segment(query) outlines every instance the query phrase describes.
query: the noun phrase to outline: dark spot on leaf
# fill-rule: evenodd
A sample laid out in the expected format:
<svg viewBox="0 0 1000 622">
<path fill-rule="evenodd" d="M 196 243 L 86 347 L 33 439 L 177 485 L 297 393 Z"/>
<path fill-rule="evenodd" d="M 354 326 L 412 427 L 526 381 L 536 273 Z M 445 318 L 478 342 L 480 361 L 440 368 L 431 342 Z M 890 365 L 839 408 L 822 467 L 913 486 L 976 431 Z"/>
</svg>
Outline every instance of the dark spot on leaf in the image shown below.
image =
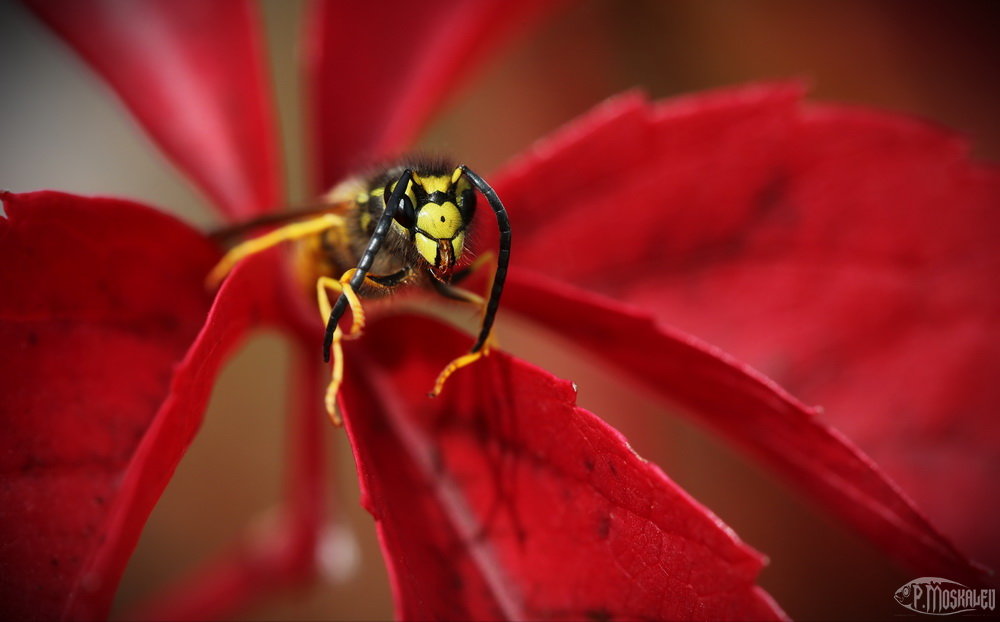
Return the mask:
<svg viewBox="0 0 1000 622">
<path fill-rule="evenodd" d="M 516 540 L 519 545 L 523 548 L 528 538 L 528 534 L 526 529 L 521 525 L 519 521 L 516 521 L 513 527 Z"/>
<path fill-rule="evenodd" d="M 136 444 L 142 439 L 146 432 L 146 426 L 138 425 L 133 427 L 131 431 L 131 435 L 133 440 Z M 131 455 L 131 447 L 128 450 L 128 455 Z"/>
<path fill-rule="evenodd" d="M 22 464 L 20 469 L 22 474 L 28 474 L 34 471 L 39 468 L 42 464 L 34 455 L 27 456 Z"/>
<path fill-rule="evenodd" d="M 705 241 L 685 254 L 684 260 L 674 264 L 672 268 L 684 273 L 689 274 L 712 267 L 739 257 L 746 249 L 753 236 L 763 227 L 788 227 L 793 225 L 798 216 L 794 206 L 789 202 L 787 174 L 780 172 L 770 178 L 751 199 L 752 209 L 740 227 L 728 233 Z"/>
<path fill-rule="evenodd" d="M 592 472 L 595 468 L 595 464 L 593 460 L 589 458 L 585 458 L 583 461 L 584 466 L 588 472 Z"/>
<path fill-rule="evenodd" d="M 156 316 L 155 321 L 159 330 L 168 333 L 173 333 L 178 331 L 180 327 L 180 323 L 177 317 L 171 314 L 162 314 Z"/>
<path fill-rule="evenodd" d="M 595 622 L 609 622 L 612 618 L 611 612 L 603 608 L 597 608 L 585 611 L 586 618 Z"/>
<path fill-rule="evenodd" d="M 440 218 L 441 223 L 442 222 L 446 222 L 446 220 L 445 216 L 442 215 Z"/>
<path fill-rule="evenodd" d="M 455 592 L 462 592 L 465 588 L 465 582 L 463 577 L 458 570 L 452 570 L 449 574 L 449 582 L 451 589 Z"/>
<path fill-rule="evenodd" d="M 486 445 L 490 439 L 491 433 L 489 423 L 485 417 L 481 416 L 477 416 L 472 420 L 474 435 L 479 445 Z"/>
<path fill-rule="evenodd" d="M 104 497 L 100 495 L 96 495 L 94 498 L 94 502 L 98 505 L 102 506 L 106 503 L 104 502 L 106 501 Z"/>
<path fill-rule="evenodd" d="M 606 514 L 599 517 L 597 527 L 599 537 L 603 540 L 608 538 L 610 532 L 611 522 L 611 516 Z"/>
<path fill-rule="evenodd" d="M 779 173 L 774 175 L 757 193 L 753 200 L 753 205 L 757 221 L 765 220 L 773 214 L 785 207 L 787 201 L 788 185 L 787 175 L 783 173 Z"/>
<path fill-rule="evenodd" d="M 608 465 L 609 469 L 611 473 L 614 477 L 618 477 L 618 474 L 617 469 L 612 461 L 609 460 Z"/>
</svg>

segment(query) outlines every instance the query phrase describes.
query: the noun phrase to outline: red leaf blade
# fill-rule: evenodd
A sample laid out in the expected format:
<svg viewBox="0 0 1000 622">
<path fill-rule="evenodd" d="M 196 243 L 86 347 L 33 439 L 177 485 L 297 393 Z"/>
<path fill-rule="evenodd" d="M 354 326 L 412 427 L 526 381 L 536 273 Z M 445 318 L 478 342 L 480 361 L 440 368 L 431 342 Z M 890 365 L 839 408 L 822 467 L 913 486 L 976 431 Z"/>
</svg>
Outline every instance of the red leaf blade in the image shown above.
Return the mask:
<svg viewBox="0 0 1000 622">
<path fill-rule="evenodd" d="M 976 583 L 983 582 L 983 570 L 973 564 L 939 533 L 872 461 L 819 419 L 815 409 L 806 407 L 768 379 L 720 351 L 659 322 L 632 307 L 515 270 L 511 275 L 505 296 L 505 306 L 571 339 L 603 360 L 622 369 L 673 404 L 678 405 L 763 461 L 892 555 L 929 576 L 938 574 Z"/>
<path fill-rule="evenodd" d="M 66 41 L 104 78 L 163 152 L 204 191 L 222 213 L 231 219 L 244 218 L 273 209 L 279 204 L 282 193 L 273 116 L 256 7 L 252 2 L 201 2 L 197 0 L 149 0 L 141 2 L 100 1 L 84 3 L 70 3 L 48 0 L 28 0 L 27 4 Z"/>
<path fill-rule="evenodd" d="M 5 268 L 0 274 L 0 349 L 4 389 L 0 392 L 5 432 L 0 440 L 5 483 L 0 492 L 0 532 L 4 553 L 0 562 L 0 599 L 7 617 L 55 619 L 63 615 L 71 592 L 83 588 L 90 558 L 105 536 L 121 476 L 168 389 L 172 369 L 199 329 L 211 299 L 201 283 L 217 252 L 206 240 L 177 221 L 138 205 L 107 199 L 87 199 L 50 192 L 3 196 L 9 219 L 0 220 L 0 258 Z"/>
<path fill-rule="evenodd" d="M 234 541 L 126 613 L 125 619 L 148 620 L 183 620 L 232 619 L 277 592 L 307 583 L 313 579 L 317 569 L 317 552 L 324 529 L 331 529 L 325 520 L 326 478 L 324 448 L 329 423 L 320 398 L 325 387 L 326 369 L 314 346 L 323 337 L 317 326 L 311 338 L 298 340 L 293 377 L 292 407 L 289 413 L 290 437 L 286 468 L 289 472 L 285 501 L 279 520 L 269 521 L 263 529 L 259 521 L 252 521 Z M 257 269 L 254 273 L 257 278 L 268 275 Z"/>
<path fill-rule="evenodd" d="M 73 618 L 94 618 L 105 617 L 122 572 L 139 538 L 142 528 L 199 428 L 216 376 L 229 354 L 251 330 L 262 322 L 273 321 L 280 313 L 274 293 L 282 291 L 285 284 L 283 266 L 274 252 L 245 259 L 227 278 L 220 289 L 200 331 L 182 359 L 175 367 L 169 391 L 120 477 L 117 495 L 109 513 L 106 531 L 87 568 L 89 587 L 73 595 L 71 605 Z M 206 271 L 200 278 L 202 288 Z"/>
<path fill-rule="evenodd" d="M 287 285 L 277 254 L 271 253 L 244 261 L 223 285 L 211 309 L 204 279 L 219 257 L 218 249 L 200 234 L 173 219 L 133 203 L 41 192 L 3 196 L 9 218 L 0 222 L 1 258 L 11 269 L 0 272 L 0 340 L 4 352 L 17 354 L 0 360 L 5 388 L 0 392 L 6 428 L 1 449 L 6 482 L 0 493 L 0 544 L 6 552 L 0 562 L 0 598 L 7 618 L 105 618 L 121 575 L 148 516 L 198 428 L 216 374 L 225 357 L 251 327 L 279 316 L 275 294 Z"/>
<path fill-rule="evenodd" d="M 1000 511 L 1000 494 L 991 483 L 998 468 L 996 407 L 1000 400 L 1000 342 L 994 327 L 1000 304 L 994 276 L 1000 271 L 1000 173 L 969 161 L 963 141 L 927 124 L 867 111 L 802 106 L 798 87 L 764 85 L 651 104 L 636 94 L 615 99 L 541 144 L 502 173 L 494 184 L 510 210 L 517 241 L 514 263 L 639 307 L 745 361 L 810 403 L 823 405 L 827 418 L 874 458 L 941 527 L 965 548 L 994 567 L 1000 565 L 1000 542 L 991 517 Z"/>
<path fill-rule="evenodd" d="M 355 346 L 347 355 L 351 375 L 345 386 L 345 400 L 353 416 L 347 420 L 367 506 L 376 518 L 402 618 L 511 619 L 683 619 L 778 619 L 784 615 L 754 583 L 763 561 L 715 517 L 672 483 L 658 468 L 635 455 L 619 434 L 593 415 L 575 406 L 575 393 L 569 384 L 499 352 L 456 374 L 438 400 L 423 397 L 450 351 L 460 352 L 467 340 L 429 320 L 396 316 L 368 329 L 364 350 Z"/>
<path fill-rule="evenodd" d="M 344 176 L 396 152 L 415 138 L 416 133 L 470 69 L 516 32 L 525 29 L 559 5 L 558 1 L 532 2 L 521 0 L 434 0 L 429 2 L 349 3 L 315 0 L 308 20 L 306 72 L 310 87 L 308 108 L 311 119 L 316 191 L 329 188 Z"/>
</svg>

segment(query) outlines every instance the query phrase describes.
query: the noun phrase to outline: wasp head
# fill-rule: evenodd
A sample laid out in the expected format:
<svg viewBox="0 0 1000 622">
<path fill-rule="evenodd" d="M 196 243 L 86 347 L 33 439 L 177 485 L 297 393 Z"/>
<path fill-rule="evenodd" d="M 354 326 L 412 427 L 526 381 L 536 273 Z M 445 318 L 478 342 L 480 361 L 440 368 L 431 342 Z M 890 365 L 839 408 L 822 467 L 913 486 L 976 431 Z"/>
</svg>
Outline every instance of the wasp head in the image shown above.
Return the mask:
<svg viewBox="0 0 1000 622">
<path fill-rule="evenodd" d="M 405 230 L 420 257 L 427 265 L 434 277 L 440 280 L 446 280 L 463 254 L 467 227 L 471 222 L 475 205 L 475 195 L 469 182 L 463 175 L 460 168 L 450 175 L 418 175 L 415 171 L 402 199 L 400 209 L 396 210 L 394 226 Z M 384 196 L 388 196 L 395 187 L 395 182 L 385 188 Z"/>
</svg>

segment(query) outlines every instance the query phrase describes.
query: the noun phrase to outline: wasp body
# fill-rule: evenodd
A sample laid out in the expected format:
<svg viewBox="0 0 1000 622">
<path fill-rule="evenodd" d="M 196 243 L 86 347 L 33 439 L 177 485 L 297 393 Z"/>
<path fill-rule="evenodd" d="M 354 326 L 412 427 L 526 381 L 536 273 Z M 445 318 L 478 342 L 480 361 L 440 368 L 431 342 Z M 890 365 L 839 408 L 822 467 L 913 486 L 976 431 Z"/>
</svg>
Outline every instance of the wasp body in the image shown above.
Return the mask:
<svg viewBox="0 0 1000 622">
<path fill-rule="evenodd" d="M 470 352 L 452 361 L 439 376 L 430 395 L 438 395 L 448 377 L 458 369 L 475 361 L 490 351 L 492 325 L 497 311 L 509 260 L 510 230 L 505 208 L 489 184 L 465 166 L 454 167 L 445 162 L 418 161 L 395 165 L 343 182 L 326 195 L 317 209 L 273 216 L 237 228 L 240 232 L 266 225 L 283 224 L 280 228 L 258 237 L 247 240 L 231 249 L 208 277 L 211 283 L 220 281 L 239 260 L 285 241 L 296 242 L 296 271 L 310 284 L 315 283 L 318 308 L 327 326 L 323 350 L 324 360 L 333 360 L 332 378 L 326 394 L 326 407 L 335 424 L 341 423 L 334 404 L 342 378 L 342 339 L 359 335 L 365 322 L 360 298 L 381 297 L 405 287 L 424 287 L 450 298 L 481 306 L 484 315 L 480 332 Z M 476 265 L 460 269 L 476 207 L 476 190 L 482 193 L 494 211 L 500 232 L 500 246 L 491 290 L 488 300 L 454 285 Z M 349 305 L 354 320 L 346 336 L 338 323 Z M 339 294 L 331 305 L 330 293 Z"/>
</svg>

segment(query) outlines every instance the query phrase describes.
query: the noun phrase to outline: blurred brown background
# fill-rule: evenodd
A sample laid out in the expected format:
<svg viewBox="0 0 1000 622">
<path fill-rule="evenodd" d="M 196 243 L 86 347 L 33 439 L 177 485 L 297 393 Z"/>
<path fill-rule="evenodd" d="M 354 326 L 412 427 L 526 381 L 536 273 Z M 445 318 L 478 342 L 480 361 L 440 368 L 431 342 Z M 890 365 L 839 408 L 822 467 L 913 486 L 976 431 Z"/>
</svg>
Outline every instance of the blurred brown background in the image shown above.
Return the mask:
<svg viewBox="0 0 1000 622">
<path fill-rule="evenodd" d="M 463 87 L 421 139 L 419 147 L 452 154 L 486 172 L 494 168 L 538 138 L 616 92 L 639 85 L 656 98 L 756 80 L 803 78 L 812 85 L 811 98 L 873 106 L 922 116 L 969 135 L 976 157 L 996 160 L 1000 153 L 998 57 L 994 34 L 1000 5 L 992 2 L 836 1 L 640 1 L 582 0 L 515 41 Z M 640 453 L 653 461 L 772 560 L 760 581 L 794 619 L 868 619 L 904 613 L 890 600 L 895 589 L 914 576 L 888 563 L 872 546 L 847 532 L 758 467 L 656 405 L 624 381 L 558 350 L 532 351 L 530 334 L 508 321 L 501 323 L 501 341 L 507 348 L 579 384 L 581 404 L 620 425 Z M 201 198 L 149 145 L 102 86 L 53 36 L 17 5 L 0 2 L 0 78 L 5 87 L 0 110 L 0 186 L 19 192 L 50 187 L 85 194 L 113 194 L 135 198 L 171 211 L 202 227 L 216 222 Z M 283 476 L 285 381 L 289 351 L 277 335 L 263 334 L 250 339 L 222 373 L 202 431 L 152 517 L 122 583 L 118 613 L 242 532 L 244 526 L 266 514 L 278 499 Z M 370 517 L 358 505 L 354 465 L 342 432 L 330 429 L 332 492 L 331 510 L 357 538 L 356 556 L 337 556 L 327 577 L 301 590 L 269 597 L 240 615 L 246 619 L 388 619 L 393 611 Z M 285 147 L 290 202 L 306 199 L 296 68 L 302 1 L 263 2 Z M 636 413 L 653 423 L 639 431 L 628 428 Z M 611 384 L 619 391 L 588 392 L 588 387 Z"/>
</svg>

